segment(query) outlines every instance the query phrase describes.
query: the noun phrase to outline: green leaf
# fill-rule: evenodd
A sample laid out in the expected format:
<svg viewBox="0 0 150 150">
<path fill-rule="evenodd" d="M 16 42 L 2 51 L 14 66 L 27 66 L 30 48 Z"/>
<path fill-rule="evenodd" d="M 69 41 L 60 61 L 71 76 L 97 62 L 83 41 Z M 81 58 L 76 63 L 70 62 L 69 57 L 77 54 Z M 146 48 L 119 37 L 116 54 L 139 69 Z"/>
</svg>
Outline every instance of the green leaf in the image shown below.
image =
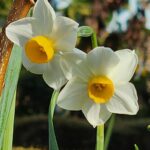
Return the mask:
<svg viewBox="0 0 150 150">
<path fill-rule="evenodd" d="M 139 150 L 138 146 L 136 145 L 138 144 L 134 144 L 134 146 L 135 150 Z"/>
<path fill-rule="evenodd" d="M 107 131 L 105 137 L 104 150 L 107 150 L 109 145 L 110 140 L 113 130 L 113 129 L 115 122 L 115 114 L 112 114 L 112 115 L 109 121 Z"/>
<path fill-rule="evenodd" d="M 13 135 L 14 121 L 15 108 L 16 94 L 15 92 L 12 105 L 10 111 L 6 127 L 4 135 L 3 145 L 2 146 L 2 150 L 11 150 L 12 148 Z"/>
<path fill-rule="evenodd" d="M 94 31 L 93 30 L 91 27 L 87 26 L 81 26 L 80 28 L 79 26 L 78 33 L 78 37 L 88 37 L 92 35 Z"/>
<path fill-rule="evenodd" d="M 8 140 L 4 138 L 5 131 L 7 126 L 8 121 L 11 108 L 13 101 L 14 93 L 15 93 L 18 80 L 21 66 L 21 54 L 22 50 L 19 47 L 15 46 L 14 47 L 12 50 L 12 51 L 8 66 L 5 78 L 5 85 L 3 90 L 2 95 L 0 98 L 1 99 L 0 102 L 0 150 L 2 149 L 2 144 L 5 142 L 2 140 Z M 6 148 L 5 150 L 7 150 Z M 9 148 L 8 150 L 10 150 Z"/>
</svg>

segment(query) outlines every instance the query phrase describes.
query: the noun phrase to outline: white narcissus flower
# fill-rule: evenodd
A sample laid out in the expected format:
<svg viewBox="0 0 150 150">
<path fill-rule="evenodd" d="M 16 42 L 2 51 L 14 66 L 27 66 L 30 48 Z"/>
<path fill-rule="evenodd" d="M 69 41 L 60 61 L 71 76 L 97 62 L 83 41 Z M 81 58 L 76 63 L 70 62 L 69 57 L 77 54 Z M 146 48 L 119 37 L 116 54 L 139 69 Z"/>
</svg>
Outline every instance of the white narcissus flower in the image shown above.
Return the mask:
<svg viewBox="0 0 150 150">
<path fill-rule="evenodd" d="M 66 69 L 67 64 L 70 65 L 66 58 L 62 61 L 64 69 L 66 76 L 70 80 L 61 92 L 58 98 L 58 102 L 57 102 L 59 106 L 65 109 L 72 110 L 82 110 L 82 111 L 87 119 L 94 127 L 98 125 L 103 124 L 108 120 L 112 113 L 133 115 L 136 114 L 139 108 L 137 101 L 138 100 L 136 91 L 134 85 L 131 83 L 129 81 L 133 75 L 137 66 L 138 60 L 137 56 L 135 52 L 127 49 L 114 52 L 109 48 L 101 47 L 97 47 L 86 55 L 83 60 L 76 65 L 72 65 L 72 69 Z M 74 54 L 66 55 L 69 58 L 74 56 Z"/>
<path fill-rule="evenodd" d="M 21 19 L 12 23 L 7 26 L 6 30 L 6 34 L 9 39 L 16 44 L 23 48 L 23 64 L 26 69 L 33 73 L 38 74 L 43 74 L 44 79 L 49 86 L 57 90 L 63 85 L 66 81 L 65 77 L 61 69 L 59 61 L 61 56 L 60 53 L 64 52 L 69 52 L 73 50 L 75 46 L 77 37 L 77 33 L 78 23 L 77 23 L 71 19 L 64 17 L 60 16 L 56 16 L 55 12 L 47 0 L 37 0 L 33 10 L 33 16 Z"/>
</svg>

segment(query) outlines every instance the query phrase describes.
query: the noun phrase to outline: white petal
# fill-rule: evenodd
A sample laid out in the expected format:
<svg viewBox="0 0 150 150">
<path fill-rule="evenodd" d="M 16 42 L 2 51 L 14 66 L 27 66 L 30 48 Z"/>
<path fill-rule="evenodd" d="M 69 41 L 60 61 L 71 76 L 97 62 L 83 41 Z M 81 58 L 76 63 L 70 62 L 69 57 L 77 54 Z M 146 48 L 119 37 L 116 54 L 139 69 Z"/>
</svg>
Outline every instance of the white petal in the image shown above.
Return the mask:
<svg viewBox="0 0 150 150">
<path fill-rule="evenodd" d="M 81 110 L 82 107 L 84 103 L 88 98 L 87 91 L 87 83 L 83 82 L 80 78 L 74 78 L 72 79 L 71 79 L 60 93 L 58 99 L 57 103 L 58 103 L 59 106 L 65 109 L 70 110 Z"/>
<path fill-rule="evenodd" d="M 56 50 L 63 51 L 67 51 L 71 50 L 76 47 L 75 46 L 77 38 L 77 33 L 78 23 L 74 21 L 73 20 L 66 17 L 65 17 L 60 16 L 56 17 L 53 30 L 51 37 L 57 42 L 55 44 Z"/>
<path fill-rule="evenodd" d="M 47 64 L 48 63 L 40 64 L 32 63 L 27 57 L 24 50 L 23 51 L 22 56 L 23 66 L 29 71 L 35 74 L 43 74 L 45 71 L 47 67 L 46 68 Z"/>
<path fill-rule="evenodd" d="M 24 45 L 28 39 L 32 37 L 34 33 L 33 34 L 32 27 L 33 29 L 33 24 L 35 21 L 35 19 L 31 18 L 24 18 L 22 19 L 21 19 L 12 23 L 9 24 L 6 28 L 6 34 L 9 39 L 16 44 L 22 47 L 24 47 Z"/>
<path fill-rule="evenodd" d="M 98 125 L 99 121 L 100 106 L 100 105 L 93 102 L 92 100 L 88 99 L 88 100 L 84 105 L 82 108 L 83 113 L 88 121 L 89 121 L 90 124 L 94 126 L 92 127 L 96 127 Z"/>
<path fill-rule="evenodd" d="M 94 103 L 92 100 L 89 100 L 89 101 L 85 103 L 85 104 L 82 108 L 82 110 L 85 116 L 89 122 L 89 123 L 93 125 L 93 127 L 97 127 L 96 126 L 104 124 L 109 118 L 110 118 L 111 114 L 107 109 L 105 105 L 102 105 Z"/>
<path fill-rule="evenodd" d="M 48 1 L 49 0 L 37 0 L 37 1 L 34 7 L 33 14 L 33 18 L 34 16 L 37 20 L 37 21 L 34 27 L 35 30 L 38 31 L 39 35 L 49 35 L 51 33 L 53 26 L 54 21 L 56 17 L 55 13 L 53 9 Z"/>
<path fill-rule="evenodd" d="M 112 80 L 117 83 L 120 82 L 128 82 L 132 77 L 134 73 L 138 63 L 138 58 L 134 51 L 133 51 L 126 49 L 124 50 L 120 50 L 115 52 L 118 56 L 120 59 L 120 61 L 116 67 L 113 72 L 112 71 L 110 75 L 109 75 Z"/>
<path fill-rule="evenodd" d="M 136 114 L 139 109 L 139 107 L 137 101 L 138 100 L 136 91 L 134 85 L 131 83 L 125 83 L 127 84 L 122 84 L 116 85 L 115 93 L 111 100 L 106 104 L 108 110 L 113 113 L 123 114 L 127 114 L 132 115 Z"/>
<path fill-rule="evenodd" d="M 64 73 L 64 74 L 68 80 L 72 78 L 75 74 L 76 73 L 75 71 L 76 69 L 74 68 L 78 67 L 76 65 L 80 63 L 82 60 L 86 58 L 86 53 L 85 53 L 82 51 L 77 49 L 73 49 L 73 51 L 69 51 L 62 54 L 61 61 L 61 67 Z"/>
<path fill-rule="evenodd" d="M 46 70 L 43 75 L 43 78 L 48 85 L 56 90 L 58 90 L 66 83 L 66 79 L 61 68 L 60 63 L 60 55 L 55 54 L 55 55 L 52 61 L 49 62 L 47 66 Z"/>
<path fill-rule="evenodd" d="M 118 64 L 119 60 L 118 56 L 109 48 L 103 47 L 98 47 L 94 49 L 88 53 L 87 57 L 87 61 L 90 68 L 95 75 L 104 75 L 102 74 L 106 75 L 113 70 L 114 67 Z"/>
<path fill-rule="evenodd" d="M 97 125 L 100 125 L 105 123 L 110 117 L 112 113 L 109 111 L 108 110 L 105 105 L 103 105 L 101 104 L 99 116 L 99 120 Z"/>
</svg>

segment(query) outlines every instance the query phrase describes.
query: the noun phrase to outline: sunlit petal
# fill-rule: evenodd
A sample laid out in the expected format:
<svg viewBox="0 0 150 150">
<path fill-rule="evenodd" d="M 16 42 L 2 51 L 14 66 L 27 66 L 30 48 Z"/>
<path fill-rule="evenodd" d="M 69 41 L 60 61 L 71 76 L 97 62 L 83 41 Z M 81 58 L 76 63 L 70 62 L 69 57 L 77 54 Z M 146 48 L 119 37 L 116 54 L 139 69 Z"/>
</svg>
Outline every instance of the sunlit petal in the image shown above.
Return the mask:
<svg viewBox="0 0 150 150">
<path fill-rule="evenodd" d="M 51 38 L 56 42 L 55 44 L 56 50 L 63 51 L 68 51 L 72 50 L 75 46 L 77 38 L 77 33 L 78 23 L 74 21 L 73 20 L 66 17 L 58 16 L 60 17 L 56 17 L 56 19 L 54 23 L 54 26 L 53 31 L 51 35 Z"/>
<path fill-rule="evenodd" d="M 118 64 L 120 60 L 118 56 L 109 48 L 103 47 L 98 47 L 92 50 L 92 51 L 88 53 L 87 58 L 88 65 L 89 67 L 95 75 L 104 75 L 102 74 L 106 75 L 113 70 L 114 67 Z"/>
<path fill-rule="evenodd" d="M 123 49 L 125 50 L 121 50 L 114 52 L 117 54 L 121 61 L 120 61 L 116 67 L 111 73 L 110 71 L 110 77 L 115 83 L 122 82 L 129 82 L 127 81 L 131 80 L 132 77 L 134 73 L 138 63 L 138 59 L 137 56 L 134 51 L 132 51 L 128 49 Z"/>
<path fill-rule="evenodd" d="M 24 47 L 24 45 L 28 39 L 29 39 L 37 33 L 33 33 L 33 24 L 35 21 L 35 19 L 33 18 L 23 18 L 8 25 L 6 29 L 6 34 L 9 39 L 13 42 L 19 46 Z"/>
<path fill-rule="evenodd" d="M 37 0 L 37 1 L 34 7 L 33 12 L 33 17 L 36 18 L 36 22 L 34 28 L 34 29 L 37 33 L 38 30 L 39 35 L 50 35 L 50 34 L 52 31 L 53 26 L 54 22 L 54 21 L 56 17 L 55 13 L 53 9 L 49 3 L 48 0 Z"/>
</svg>

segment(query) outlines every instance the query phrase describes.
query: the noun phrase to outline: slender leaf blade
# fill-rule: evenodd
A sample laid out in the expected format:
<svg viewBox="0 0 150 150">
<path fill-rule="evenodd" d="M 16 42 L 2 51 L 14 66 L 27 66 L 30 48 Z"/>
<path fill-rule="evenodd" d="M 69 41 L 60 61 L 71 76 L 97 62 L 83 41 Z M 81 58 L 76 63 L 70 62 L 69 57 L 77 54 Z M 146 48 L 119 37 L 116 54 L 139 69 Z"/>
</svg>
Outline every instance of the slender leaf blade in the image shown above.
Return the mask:
<svg viewBox="0 0 150 150">
<path fill-rule="evenodd" d="M 9 115 L 13 100 L 14 94 L 15 93 L 18 80 L 21 66 L 21 54 L 22 50 L 17 46 L 13 46 L 15 47 L 12 50 L 12 51 L 8 66 L 5 78 L 5 83 L 1 98 L 0 105 L 0 149 L 2 148 L 3 138 L 4 140 L 4 135 L 8 119 Z"/>
<path fill-rule="evenodd" d="M 139 150 L 139 146 L 138 148 L 137 144 L 134 144 L 134 146 L 135 150 Z"/>
<path fill-rule="evenodd" d="M 13 101 L 9 115 L 7 123 L 6 128 L 4 135 L 3 145 L 2 146 L 2 150 L 11 150 L 12 148 L 13 135 L 14 121 L 15 108 L 16 94 L 15 92 L 14 96 Z"/>
</svg>

